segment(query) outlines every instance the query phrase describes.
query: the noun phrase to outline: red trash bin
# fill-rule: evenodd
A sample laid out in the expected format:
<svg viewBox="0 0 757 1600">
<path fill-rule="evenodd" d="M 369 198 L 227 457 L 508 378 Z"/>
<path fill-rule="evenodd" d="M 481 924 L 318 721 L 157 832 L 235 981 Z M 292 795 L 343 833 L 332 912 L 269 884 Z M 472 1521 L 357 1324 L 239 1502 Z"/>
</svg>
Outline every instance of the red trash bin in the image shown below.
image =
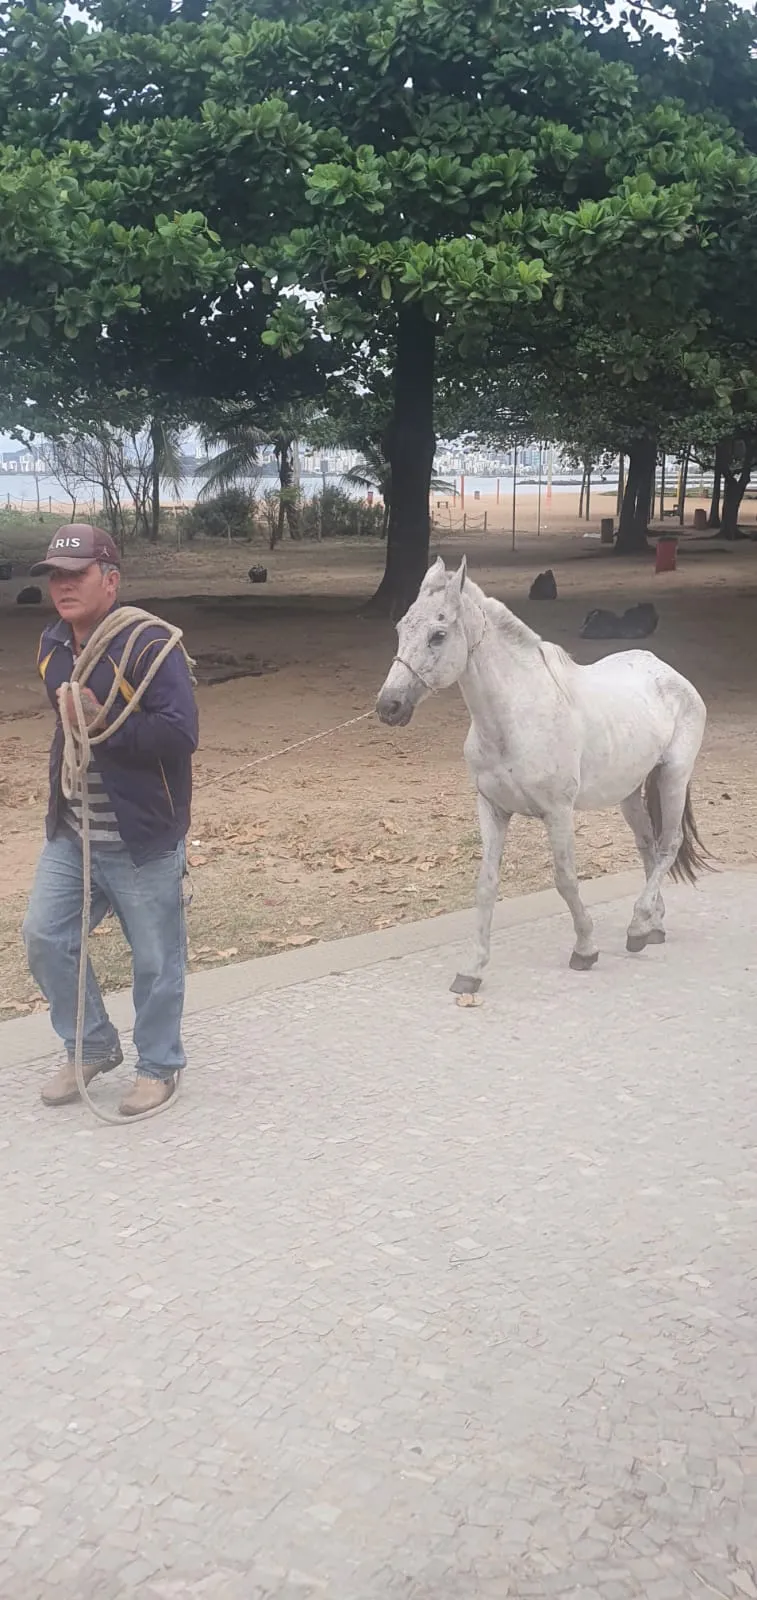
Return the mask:
<svg viewBox="0 0 757 1600">
<path fill-rule="evenodd" d="M 677 564 L 677 539 L 673 537 L 662 537 L 657 541 L 655 573 L 675 571 Z"/>
</svg>

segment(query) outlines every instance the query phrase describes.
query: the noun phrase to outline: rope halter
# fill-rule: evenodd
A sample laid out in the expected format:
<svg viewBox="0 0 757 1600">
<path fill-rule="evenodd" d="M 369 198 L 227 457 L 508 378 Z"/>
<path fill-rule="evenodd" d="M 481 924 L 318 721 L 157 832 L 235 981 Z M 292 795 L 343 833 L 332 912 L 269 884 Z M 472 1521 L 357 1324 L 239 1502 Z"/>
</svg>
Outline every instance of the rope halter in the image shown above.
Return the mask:
<svg viewBox="0 0 757 1600">
<path fill-rule="evenodd" d="M 397 664 L 401 665 L 413 676 L 417 679 L 429 695 L 439 692 L 430 685 L 419 671 L 398 653 L 393 658 L 392 665 Z M 478 639 L 468 646 L 468 654 L 465 671 L 469 667 L 472 658 L 481 645 L 487 631 L 487 621 L 485 613 L 477 607 L 482 623 L 482 629 Z"/>
</svg>

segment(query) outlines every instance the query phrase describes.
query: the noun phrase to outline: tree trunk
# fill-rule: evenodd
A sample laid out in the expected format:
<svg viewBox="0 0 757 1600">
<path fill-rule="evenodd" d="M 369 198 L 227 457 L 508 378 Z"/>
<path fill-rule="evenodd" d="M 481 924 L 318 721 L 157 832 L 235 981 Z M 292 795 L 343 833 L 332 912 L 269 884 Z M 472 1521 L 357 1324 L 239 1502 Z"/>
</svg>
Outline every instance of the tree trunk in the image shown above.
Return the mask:
<svg viewBox="0 0 757 1600">
<path fill-rule="evenodd" d="M 302 539 L 302 533 L 300 509 L 301 503 L 301 482 L 299 444 L 298 439 L 293 439 L 291 447 L 292 486 L 292 499 L 288 511 L 288 521 L 290 538 L 297 540 Z"/>
<path fill-rule="evenodd" d="M 282 541 L 283 537 L 286 515 L 286 508 L 285 504 L 287 481 L 287 465 L 286 460 L 287 446 L 285 440 L 278 440 L 274 446 L 274 452 L 278 468 L 279 478 L 279 489 L 277 515 L 275 523 L 271 521 L 270 532 L 270 547 L 272 551 Z"/>
<path fill-rule="evenodd" d="M 618 477 L 618 485 L 616 501 L 616 515 L 620 515 L 622 507 L 625 487 L 625 457 L 622 451 L 619 456 Z"/>
<path fill-rule="evenodd" d="M 291 539 L 297 540 L 301 538 L 299 507 L 296 501 L 294 459 L 295 441 L 288 438 L 281 438 L 275 450 L 278 463 L 280 487 L 279 506 L 279 515 L 276 542 L 280 542 L 283 536 L 285 522 Z"/>
<path fill-rule="evenodd" d="M 106 480 L 103 478 L 101 484 L 103 500 L 103 511 L 110 527 L 111 533 L 115 539 L 118 531 L 116 519 Z"/>
<path fill-rule="evenodd" d="M 718 447 L 716 458 L 716 470 L 721 471 L 723 492 L 722 511 L 719 536 L 729 541 L 748 537 L 739 527 L 739 515 L 744 496 L 748 487 L 754 466 L 757 461 L 757 440 L 751 435 L 734 440 L 725 440 Z M 733 465 L 734 454 L 741 457 L 740 470 L 736 470 Z"/>
<path fill-rule="evenodd" d="M 719 530 L 721 526 L 721 499 L 724 473 L 727 469 L 729 458 L 729 446 L 727 442 L 722 442 L 716 446 L 714 469 L 713 490 L 707 524 L 708 528 Z"/>
<path fill-rule="evenodd" d="M 301 532 L 299 507 L 294 498 L 288 498 L 285 504 L 285 511 L 289 535 L 292 540 L 299 540 L 302 536 Z M 292 488 L 290 495 L 294 496 L 294 491 Z"/>
<path fill-rule="evenodd" d="M 628 469 L 615 549 L 618 555 L 631 555 L 648 550 L 647 535 L 652 499 L 653 474 L 656 461 L 656 444 L 653 439 L 643 438 L 633 442 L 630 447 Z"/>
<path fill-rule="evenodd" d="M 687 445 L 684 450 L 680 469 L 678 499 L 678 519 L 680 527 L 684 526 L 688 478 L 691 456 L 691 446 Z"/>
<path fill-rule="evenodd" d="M 153 418 L 151 422 L 150 432 L 152 449 L 151 472 L 150 515 L 148 535 L 150 542 L 157 543 L 159 538 L 161 462 L 163 447 L 163 430 L 159 419 Z"/>
<path fill-rule="evenodd" d="M 727 468 L 724 477 L 722 515 L 720 526 L 720 537 L 730 541 L 745 537 L 739 526 L 739 517 L 741 506 L 751 474 L 751 466 L 747 465 L 741 473 L 737 474 Z"/>
<path fill-rule="evenodd" d="M 394 412 L 382 444 L 392 472 L 392 490 L 387 533 L 387 551 L 384 577 L 370 605 L 372 612 L 400 619 L 416 598 L 428 565 L 430 483 L 436 444 L 433 422 L 435 341 L 435 325 L 425 316 L 419 304 L 409 304 L 399 309 L 394 374 Z"/>
<path fill-rule="evenodd" d="M 286 510 L 283 490 L 279 495 L 278 514 L 276 528 L 271 543 L 272 549 L 281 542 L 283 536 Z"/>
<path fill-rule="evenodd" d="M 720 472 L 716 470 L 714 476 L 713 489 L 707 523 L 708 528 L 719 529 L 721 524 L 720 506 L 721 502 L 722 480 L 722 476 Z"/>
</svg>

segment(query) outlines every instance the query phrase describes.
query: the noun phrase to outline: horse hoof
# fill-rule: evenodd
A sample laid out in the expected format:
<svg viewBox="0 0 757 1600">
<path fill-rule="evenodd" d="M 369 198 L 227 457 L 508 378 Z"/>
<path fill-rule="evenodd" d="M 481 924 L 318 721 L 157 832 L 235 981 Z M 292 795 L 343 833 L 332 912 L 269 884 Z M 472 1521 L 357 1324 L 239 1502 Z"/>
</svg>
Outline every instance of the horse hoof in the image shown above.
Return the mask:
<svg viewBox="0 0 757 1600">
<path fill-rule="evenodd" d="M 458 974 L 455 978 L 450 990 L 451 993 L 459 995 L 475 995 L 480 990 L 482 979 Z"/>
<path fill-rule="evenodd" d="M 666 940 L 666 933 L 664 929 L 653 929 L 649 934 L 647 942 L 650 945 L 659 946 L 665 944 Z"/>
<path fill-rule="evenodd" d="M 649 944 L 660 941 L 654 939 L 654 931 L 648 934 L 640 935 L 627 935 L 626 948 L 628 952 L 636 954 L 642 952 Z"/>
<path fill-rule="evenodd" d="M 569 965 L 571 970 L 585 972 L 590 971 L 597 963 L 599 959 L 599 952 L 586 956 L 574 951 L 571 956 Z"/>
</svg>

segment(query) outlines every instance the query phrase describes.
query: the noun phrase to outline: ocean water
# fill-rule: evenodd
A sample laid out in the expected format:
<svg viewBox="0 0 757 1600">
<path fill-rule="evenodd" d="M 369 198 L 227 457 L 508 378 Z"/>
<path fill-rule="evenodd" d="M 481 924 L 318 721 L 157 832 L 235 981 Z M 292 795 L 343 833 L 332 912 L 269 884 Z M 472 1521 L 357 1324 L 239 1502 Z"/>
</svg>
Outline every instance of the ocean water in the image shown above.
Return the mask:
<svg viewBox="0 0 757 1600">
<path fill-rule="evenodd" d="M 71 515 L 71 501 L 63 485 L 52 476 L 40 476 L 37 481 L 31 474 L 5 473 L 0 470 L 0 507 L 33 512 L 39 507 L 42 512 L 55 511 L 65 515 Z M 496 497 L 498 485 L 501 503 L 512 501 L 513 476 L 483 477 L 466 475 L 464 484 L 465 504 L 470 507 L 478 494 L 481 498 Z M 186 478 L 178 504 L 190 504 L 198 498 L 202 487 L 201 479 Z M 85 507 L 100 506 L 101 498 L 92 487 L 86 486 L 77 502 L 77 515 L 81 514 Z M 321 491 L 323 481 L 320 475 L 301 479 L 301 492 L 308 499 Z M 326 485 L 343 489 L 355 499 L 365 499 L 365 493 L 345 484 L 340 474 L 326 477 Z M 537 484 L 532 475 L 527 473 L 517 481 L 525 494 L 537 493 Z M 579 483 L 553 484 L 553 494 L 578 494 Z M 259 480 L 256 491 L 259 496 L 268 488 L 276 488 L 276 479 L 267 477 Z M 453 490 L 451 498 L 460 500 L 460 476 L 448 478 Z M 169 506 L 177 498 L 170 490 L 164 490 L 164 503 Z M 451 496 L 436 491 L 432 496 L 432 505 Z M 542 492 L 546 494 L 546 482 L 542 483 Z"/>
</svg>

